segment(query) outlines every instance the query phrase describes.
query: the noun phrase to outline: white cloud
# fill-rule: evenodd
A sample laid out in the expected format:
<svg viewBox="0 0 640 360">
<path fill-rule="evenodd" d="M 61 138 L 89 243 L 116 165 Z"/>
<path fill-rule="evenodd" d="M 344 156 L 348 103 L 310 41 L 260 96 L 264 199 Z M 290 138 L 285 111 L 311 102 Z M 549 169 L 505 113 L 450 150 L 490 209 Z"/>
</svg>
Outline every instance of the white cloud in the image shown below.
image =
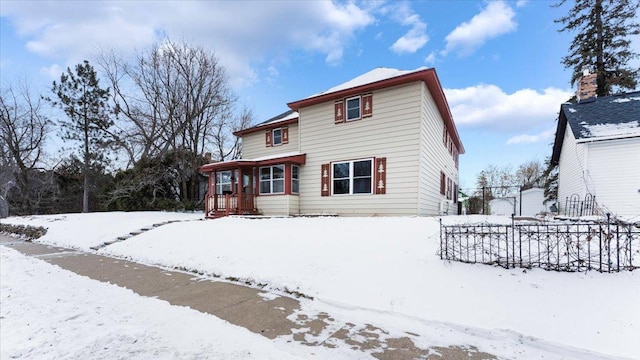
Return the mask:
<svg viewBox="0 0 640 360">
<path fill-rule="evenodd" d="M 437 56 L 435 52 L 431 52 L 425 59 L 424 61 L 426 65 L 432 66 L 434 65 L 437 59 Z"/>
<path fill-rule="evenodd" d="M 294 47 L 323 54 L 327 63 L 333 64 L 341 62 L 345 47 L 349 45 L 357 31 L 373 23 L 373 8 L 362 8 L 352 2 L 336 3 L 329 1 L 289 2 L 222 2 L 218 1 L 192 2 L 134 2 L 109 1 L 93 2 L 50 2 L 18 1 L 3 3 L 2 15 L 15 27 L 18 34 L 26 40 L 28 50 L 42 56 L 64 63 L 77 63 L 92 56 L 101 49 L 116 48 L 121 51 L 145 48 L 167 36 L 177 41 L 186 41 L 214 51 L 228 70 L 232 83 L 237 85 L 253 81 L 256 76 L 253 66 L 269 55 L 283 56 Z"/>
<path fill-rule="evenodd" d="M 497 132 L 509 133 L 518 132 L 532 132 L 553 127 L 561 104 L 570 98 L 574 93 L 570 90 L 565 90 L 554 88 L 547 88 L 540 92 L 532 89 L 522 89 L 508 94 L 495 85 L 480 84 L 475 86 L 459 89 L 445 89 L 445 93 L 455 121 L 459 127 L 479 128 L 480 127 Z"/>
<path fill-rule="evenodd" d="M 391 47 L 392 51 L 399 54 L 406 53 L 414 53 L 423 47 L 428 42 L 429 38 L 426 33 L 426 29 L 427 25 L 421 20 L 420 16 L 413 11 L 406 3 L 403 3 L 394 10 L 393 12 L 395 19 L 405 26 L 411 26 L 410 30 L 396 41 Z"/>
<path fill-rule="evenodd" d="M 514 136 L 508 139 L 507 143 L 508 145 L 521 144 L 529 144 L 543 142 L 547 142 L 553 138 L 555 134 L 555 128 L 551 128 L 553 129 L 546 130 L 534 135 L 529 135 L 525 134 Z"/>
<path fill-rule="evenodd" d="M 52 65 L 48 67 L 44 67 L 40 69 L 40 73 L 45 76 L 50 80 L 55 80 L 59 81 L 62 74 L 67 69 L 63 69 L 60 65 L 56 64 L 52 64 Z"/>
<path fill-rule="evenodd" d="M 465 56 L 471 54 L 488 40 L 513 31 L 517 29 L 517 24 L 514 19 L 515 13 L 512 8 L 503 1 L 490 1 L 487 5 L 480 13 L 476 15 L 468 22 L 462 23 L 446 36 L 446 46 L 442 53 L 444 55 L 454 51 L 461 56 Z"/>
</svg>

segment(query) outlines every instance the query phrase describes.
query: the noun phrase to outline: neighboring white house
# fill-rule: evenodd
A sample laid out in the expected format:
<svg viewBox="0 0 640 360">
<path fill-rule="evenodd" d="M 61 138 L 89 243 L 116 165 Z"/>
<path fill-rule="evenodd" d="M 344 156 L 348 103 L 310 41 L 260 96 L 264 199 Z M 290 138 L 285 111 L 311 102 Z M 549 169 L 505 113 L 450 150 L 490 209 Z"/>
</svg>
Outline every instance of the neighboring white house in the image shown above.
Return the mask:
<svg viewBox="0 0 640 360">
<path fill-rule="evenodd" d="M 586 96 L 587 98 L 574 103 L 566 103 L 561 105 L 552 158 L 552 163 L 559 165 L 558 186 L 558 207 L 561 214 L 581 215 L 571 210 L 590 208 L 583 200 L 595 197 L 596 209 L 600 214 L 608 213 L 630 217 L 640 216 L 640 91 L 622 94 L 598 98 Z"/>
<path fill-rule="evenodd" d="M 544 190 L 540 188 L 532 188 L 511 194 L 506 197 L 498 198 L 494 199 L 489 202 L 490 211 L 492 215 L 496 215 L 511 216 L 512 214 L 519 216 L 533 217 L 541 213 L 549 212 L 549 207 L 544 202 Z"/>
<path fill-rule="evenodd" d="M 207 203 L 207 217 L 216 217 L 231 214 L 295 215 L 302 214 L 375 215 L 432 215 L 457 212 L 458 155 L 465 152 L 434 68 L 407 71 L 385 68 L 377 68 L 356 78 L 318 94 L 287 104 L 291 110 L 257 125 L 234 133 L 242 138 L 242 159 L 204 165 L 200 171 L 211 174 Z"/>
</svg>

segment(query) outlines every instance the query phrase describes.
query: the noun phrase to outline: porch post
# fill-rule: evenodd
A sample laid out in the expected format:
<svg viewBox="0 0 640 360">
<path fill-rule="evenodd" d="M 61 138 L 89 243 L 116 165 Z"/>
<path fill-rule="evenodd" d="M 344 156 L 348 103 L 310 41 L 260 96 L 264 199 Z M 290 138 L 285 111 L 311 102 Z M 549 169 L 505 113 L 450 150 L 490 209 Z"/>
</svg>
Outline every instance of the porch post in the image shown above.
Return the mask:
<svg viewBox="0 0 640 360">
<path fill-rule="evenodd" d="M 213 176 L 213 185 L 211 189 L 212 195 L 213 193 L 214 203 L 214 210 L 215 212 L 218 208 L 217 180 L 217 171 L 215 171 L 211 173 L 211 176 Z"/>
<path fill-rule="evenodd" d="M 236 179 L 236 183 L 237 203 L 237 211 L 238 215 L 242 215 L 243 193 L 243 172 L 242 168 L 238 168 L 237 175 L 238 175 L 238 179 Z"/>
</svg>

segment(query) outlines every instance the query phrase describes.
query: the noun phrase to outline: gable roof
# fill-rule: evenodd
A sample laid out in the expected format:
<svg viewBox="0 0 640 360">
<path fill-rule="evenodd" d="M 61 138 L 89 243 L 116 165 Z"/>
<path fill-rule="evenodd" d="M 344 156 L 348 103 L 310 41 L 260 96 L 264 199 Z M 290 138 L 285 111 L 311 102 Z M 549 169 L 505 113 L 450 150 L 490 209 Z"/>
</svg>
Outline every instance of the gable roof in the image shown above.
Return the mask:
<svg viewBox="0 0 640 360">
<path fill-rule="evenodd" d="M 434 100 L 439 112 L 443 119 L 450 135 L 462 155 L 465 151 L 456 128 L 444 93 L 434 68 L 419 68 L 415 70 L 402 70 L 380 67 L 353 79 L 322 92 L 297 101 L 291 102 L 287 104 L 292 110 L 297 111 L 301 108 L 325 102 L 332 101 L 360 93 L 367 92 L 417 81 L 423 81 L 426 85 Z"/>
<path fill-rule="evenodd" d="M 292 110 L 289 110 L 285 112 L 271 118 L 248 128 L 237 131 L 233 133 L 236 136 L 240 136 L 251 133 L 256 132 L 276 126 L 282 126 L 298 122 L 298 113 Z"/>
<path fill-rule="evenodd" d="M 587 101 L 567 103 L 561 105 L 556 135 L 553 148 L 552 163 L 558 164 L 565 131 L 568 124 L 577 142 L 600 141 L 632 137 L 640 137 L 640 91 L 597 98 L 592 98 Z"/>
</svg>

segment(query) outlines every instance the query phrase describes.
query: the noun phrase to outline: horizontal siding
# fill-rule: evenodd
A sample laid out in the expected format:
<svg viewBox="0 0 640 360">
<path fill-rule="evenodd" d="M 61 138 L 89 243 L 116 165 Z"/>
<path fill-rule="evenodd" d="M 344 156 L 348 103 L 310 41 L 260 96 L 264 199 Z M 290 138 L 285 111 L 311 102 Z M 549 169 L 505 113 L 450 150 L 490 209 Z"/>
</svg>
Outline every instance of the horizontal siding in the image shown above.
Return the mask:
<svg viewBox="0 0 640 360">
<path fill-rule="evenodd" d="M 267 147 L 265 141 L 265 131 L 260 131 L 253 133 L 244 135 L 242 138 L 242 158 L 247 159 L 257 158 L 267 156 L 299 151 L 298 142 L 298 124 L 290 124 L 288 127 L 289 143 L 277 146 Z"/>
<path fill-rule="evenodd" d="M 265 196 L 256 196 L 256 203 L 259 213 L 263 215 L 295 215 L 299 214 L 299 195 L 269 195 Z"/>
<path fill-rule="evenodd" d="M 613 214 L 634 217 L 640 216 L 640 138 L 632 138 L 588 143 L 588 154 L 587 175 L 590 190 L 596 197 L 597 203 L 607 211 Z"/>
<path fill-rule="evenodd" d="M 420 215 L 436 215 L 441 214 L 440 207 L 441 202 L 446 200 L 446 196 L 440 194 L 440 174 L 442 170 L 448 178 L 452 179 L 455 184 L 459 184 L 459 173 L 452 155 L 449 153 L 448 149 L 443 141 L 444 121 L 438 110 L 434 100 L 427 88 L 426 85 L 422 85 L 421 93 L 423 98 L 421 110 L 420 139 L 420 158 L 419 162 L 420 172 L 419 205 L 418 211 Z M 457 212 L 457 206 L 450 201 L 447 204 L 447 213 L 454 214 Z"/>
<path fill-rule="evenodd" d="M 574 136 L 569 124 L 567 125 L 564 136 L 562 149 L 559 160 L 558 185 L 558 203 L 562 211 L 567 199 L 576 193 L 582 200 L 585 195 L 585 179 L 583 175 L 583 169 L 585 160 L 584 151 L 585 144 L 577 144 Z"/>
<path fill-rule="evenodd" d="M 415 215 L 417 211 L 418 166 L 420 103 L 420 82 L 381 90 L 373 92 L 373 116 L 361 120 L 334 125 L 334 102 L 329 102 L 300 109 L 300 151 L 307 154 L 306 163 L 301 169 L 300 192 L 300 213 L 326 213 L 342 215 Z M 342 195 L 321 197 L 321 165 L 325 163 L 373 157 L 385 157 L 387 161 L 387 193 L 383 195 Z"/>
</svg>

